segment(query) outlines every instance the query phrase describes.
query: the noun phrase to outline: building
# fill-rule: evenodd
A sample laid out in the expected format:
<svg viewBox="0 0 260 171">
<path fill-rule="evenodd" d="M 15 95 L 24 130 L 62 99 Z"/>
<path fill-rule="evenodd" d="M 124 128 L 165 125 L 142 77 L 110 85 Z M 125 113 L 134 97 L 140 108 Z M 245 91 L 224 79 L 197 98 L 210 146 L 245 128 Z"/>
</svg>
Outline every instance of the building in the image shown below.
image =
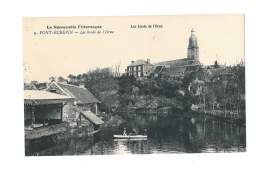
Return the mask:
<svg viewBox="0 0 260 171">
<path fill-rule="evenodd" d="M 103 124 L 103 122 L 100 118 L 96 116 L 98 113 L 98 105 L 100 102 L 88 89 L 83 86 L 77 86 L 53 81 L 47 86 L 47 91 L 59 94 L 72 98 L 73 100 L 64 107 L 64 120 L 65 120 L 71 123 L 78 121 L 82 122 L 80 121 L 83 119 L 87 120 L 94 124 L 96 126 Z"/>
<path fill-rule="evenodd" d="M 24 115 L 25 135 L 25 139 L 34 139 L 55 134 L 66 131 L 67 127 L 66 123 L 63 122 L 63 111 L 65 104 L 73 99 L 69 97 L 45 91 L 33 90 L 24 90 Z"/>
<path fill-rule="evenodd" d="M 159 77 L 163 74 L 167 74 L 166 73 L 172 77 L 176 77 L 175 78 L 179 77 L 183 77 L 185 72 L 187 68 L 193 65 L 193 60 L 187 59 L 189 58 L 183 58 L 185 59 L 180 59 L 169 61 L 160 62 L 155 64 L 155 68 L 154 73 L 153 72 L 154 77 Z"/>
<path fill-rule="evenodd" d="M 190 39 L 189 37 L 188 51 L 187 58 L 193 60 L 199 61 L 199 48 L 196 35 L 195 36 L 195 32 L 193 28 L 191 31 Z"/>
<path fill-rule="evenodd" d="M 74 103 L 75 99 L 71 97 L 50 92 L 41 90 L 24 90 L 24 117 L 25 139 L 25 155 L 34 155 L 36 151 L 42 150 L 57 144 L 66 142 L 71 137 L 83 137 L 90 136 L 94 134 L 99 131 L 99 126 L 104 123 L 102 120 L 90 111 L 82 111 L 76 106 L 74 106 L 76 112 L 79 113 L 79 119 L 74 122 L 70 122 L 64 115 L 69 112 L 65 110 Z"/>
<path fill-rule="evenodd" d="M 154 77 L 159 77 L 163 74 L 167 74 L 166 73 L 172 77 L 179 78 L 183 77 L 186 70 L 194 67 L 200 65 L 199 58 L 199 48 L 196 35 L 194 29 L 192 29 L 191 32 L 189 39 L 187 51 L 187 57 L 185 58 L 174 60 L 169 61 L 165 61 L 154 64 L 155 68 L 153 74 Z"/>
<path fill-rule="evenodd" d="M 38 90 L 36 86 L 34 85 L 36 84 L 30 83 L 24 83 L 24 90 Z"/>
<path fill-rule="evenodd" d="M 153 69 L 153 65 L 150 63 L 150 59 L 145 60 L 141 59 L 140 59 L 136 61 L 131 61 L 131 64 L 128 66 L 127 67 L 126 72 L 128 76 L 141 77 L 145 77 L 149 76 Z"/>
</svg>

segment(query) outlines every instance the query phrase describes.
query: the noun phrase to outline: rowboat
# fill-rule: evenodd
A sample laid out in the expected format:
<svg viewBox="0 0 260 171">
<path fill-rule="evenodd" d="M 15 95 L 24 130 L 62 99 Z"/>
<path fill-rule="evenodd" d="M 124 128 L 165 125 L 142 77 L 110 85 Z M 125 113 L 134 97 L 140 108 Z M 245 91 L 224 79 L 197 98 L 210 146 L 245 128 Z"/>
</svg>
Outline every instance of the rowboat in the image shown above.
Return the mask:
<svg viewBox="0 0 260 171">
<path fill-rule="evenodd" d="M 113 135 L 113 138 L 116 139 L 146 139 L 147 137 L 147 135 Z"/>
<path fill-rule="evenodd" d="M 147 138 L 138 138 L 132 139 L 134 138 L 128 139 L 118 139 L 114 138 L 113 141 L 118 142 L 131 141 L 147 141 Z"/>
</svg>

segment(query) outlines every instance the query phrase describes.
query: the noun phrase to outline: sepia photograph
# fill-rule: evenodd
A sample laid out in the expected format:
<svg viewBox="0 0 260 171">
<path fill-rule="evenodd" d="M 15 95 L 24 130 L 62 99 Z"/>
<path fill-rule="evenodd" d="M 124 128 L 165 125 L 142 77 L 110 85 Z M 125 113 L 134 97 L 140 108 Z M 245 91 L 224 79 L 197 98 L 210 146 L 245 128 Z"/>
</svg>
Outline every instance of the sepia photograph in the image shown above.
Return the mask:
<svg viewBox="0 0 260 171">
<path fill-rule="evenodd" d="M 120 16 L 42 17 L 24 17 L 22 22 L 23 26 L 23 48 L 24 140 L 25 156 L 112 155 L 198 153 L 235 153 L 247 151 L 246 135 L 245 50 L 245 16 L 241 14 L 205 14 L 201 15 L 178 15 Z"/>
</svg>

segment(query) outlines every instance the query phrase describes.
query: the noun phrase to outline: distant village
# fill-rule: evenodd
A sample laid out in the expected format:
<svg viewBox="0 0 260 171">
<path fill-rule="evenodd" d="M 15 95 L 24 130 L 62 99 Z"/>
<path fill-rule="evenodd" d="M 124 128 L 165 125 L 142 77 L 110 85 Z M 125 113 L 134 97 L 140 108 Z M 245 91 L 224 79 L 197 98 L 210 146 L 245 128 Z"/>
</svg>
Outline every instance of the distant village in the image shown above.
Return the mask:
<svg viewBox="0 0 260 171">
<path fill-rule="evenodd" d="M 25 134 L 26 146 L 31 145 L 35 140 L 43 137 L 61 134 L 62 138 L 56 139 L 65 139 L 71 136 L 89 136 L 94 134 L 99 131 L 101 127 L 113 121 L 116 114 L 120 115 L 120 112 L 124 111 L 128 114 L 139 111 L 154 112 L 162 111 L 168 113 L 178 110 L 186 111 L 189 110 L 220 117 L 245 119 L 245 73 L 244 61 L 235 66 L 227 66 L 221 65 L 216 61 L 214 64 L 206 66 L 201 64 L 199 58 L 199 48 L 197 38 L 193 28 L 188 41 L 187 57 L 180 59 L 155 63 L 151 63 L 150 58 L 133 61 L 125 68 L 125 73 L 121 74 L 118 69 L 114 72 L 109 69 L 100 69 L 75 76 L 70 74 L 67 79 L 62 77 L 55 78 L 51 77 L 49 83 L 42 83 L 35 81 L 28 83 L 24 83 L 24 114 Z"/>
</svg>

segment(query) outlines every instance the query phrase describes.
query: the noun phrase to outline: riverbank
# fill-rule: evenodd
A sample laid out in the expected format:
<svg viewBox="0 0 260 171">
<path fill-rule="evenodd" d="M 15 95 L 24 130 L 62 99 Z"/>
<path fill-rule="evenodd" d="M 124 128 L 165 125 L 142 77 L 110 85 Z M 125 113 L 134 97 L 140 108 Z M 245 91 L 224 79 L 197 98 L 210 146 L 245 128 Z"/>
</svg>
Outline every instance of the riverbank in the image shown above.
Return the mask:
<svg viewBox="0 0 260 171">
<path fill-rule="evenodd" d="M 101 127 L 101 128 L 112 127 L 116 127 L 120 125 L 125 122 L 127 121 L 120 116 L 116 114 L 113 115 L 111 115 L 108 120 L 104 122 L 104 123 Z"/>
<path fill-rule="evenodd" d="M 221 121 L 231 123 L 240 125 L 245 127 L 246 126 L 246 122 L 245 118 L 241 117 L 238 117 L 240 116 L 236 114 L 236 115 L 223 112 L 225 111 L 220 112 L 204 111 L 192 111 L 192 113 L 202 116 L 207 116 L 215 118 L 221 120 Z M 246 114 L 242 115 L 243 116 Z"/>
<path fill-rule="evenodd" d="M 208 127 L 217 131 L 221 131 L 220 127 L 223 125 L 226 127 L 238 127 L 245 130 L 245 126 L 242 121 L 236 120 L 230 120 L 226 119 L 216 116 L 209 115 L 201 112 L 189 111 L 185 112 L 181 111 L 176 112 L 173 108 L 167 108 L 167 113 L 159 113 L 161 112 L 153 113 L 139 113 L 131 114 L 131 117 L 129 117 L 130 113 L 129 113 L 123 117 L 117 114 L 114 114 L 107 118 L 102 126 L 97 130 L 78 125 L 76 125 L 73 127 L 69 127 L 64 131 L 54 135 L 46 136 L 36 139 L 30 141 L 26 140 L 26 156 L 43 155 L 53 155 L 53 153 L 59 155 L 63 155 L 62 149 L 71 148 L 71 143 L 80 142 L 80 143 L 85 142 L 89 145 L 83 149 L 92 147 L 93 143 L 98 143 L 101 141 L 111 141 L 114 134 L 121 134 L 124 127 L 128 131 L 136 130 L 140 133 L 147 129 L 149 138 L 154 138 L 164 136 L 174 135 L 176 134 L 178 138 L 187 138 L 193 143 L 193 141 L 199 141 L 200 143 L 204 143 L 200 136 L 200 139 L 190 137 L 186 137 L 186 132 L 190 130 L 192 134 L 197 137 L 198 135 L 194 134 L 194 130 L 203 137 L 204 136 L 206 127 Z M 233 136 L 237 134 L 235 131 L 230 128 L 231 130 L 230 136 Z M 210 124 L 212 126 L 206 126 L 206 124 Z M 197 123 L 199 127 L 196 126 Z M 173 110 L 174 112 L 170 112 Z"/>
<path fill-rule="evenodd" d="M 143 154 L 176 153 L 226 152 L 242 152 L 246 151 L 246 134 L 245 127 L 221 121 L 222 120 L 209 116 L 196 114 L 187 112 L 187 113 L 172 114 L 167 116 L 154 118 L 152 114 L 141 115 L 137 115 L 127 122 L 123 122 L 118 126 L 110 124 L 106 125 L 99 130 L 101 131 L 93 136 L 85 137 L 74 137 L 58 144 L 47 147 L 39 151 L 37 151 L 33 154 L 40 155 L 97 155 L 120 154 Z M 113 141 L 113 135 L 122 133 L 123 128 L 126 128 L 128 132 L 135 129 L 141 132 L 145 127 L 147 130 L 148 138 L 144 141 Z M 114 117 L 111 121 L 116 119 Z"/>
<path fill-rule="evenodd" d="M 87 139 L 92 137 L 97 133 L 101 130 L 100 129 L 96 129 L 88 122 L 81 122 L 80 124 L 75 122 L 75 124 L 71 123 L 64 122 L 59 124 L 42 127 L 37 128 L 28 130 L 25 130 L 25 154 L 26 156 L 39 155 L 36 151 L 40 151 L 45 149 L 59 144 L 63 144 L 68 142 L 72 139 L 83 138 Z"/>
</svg>

